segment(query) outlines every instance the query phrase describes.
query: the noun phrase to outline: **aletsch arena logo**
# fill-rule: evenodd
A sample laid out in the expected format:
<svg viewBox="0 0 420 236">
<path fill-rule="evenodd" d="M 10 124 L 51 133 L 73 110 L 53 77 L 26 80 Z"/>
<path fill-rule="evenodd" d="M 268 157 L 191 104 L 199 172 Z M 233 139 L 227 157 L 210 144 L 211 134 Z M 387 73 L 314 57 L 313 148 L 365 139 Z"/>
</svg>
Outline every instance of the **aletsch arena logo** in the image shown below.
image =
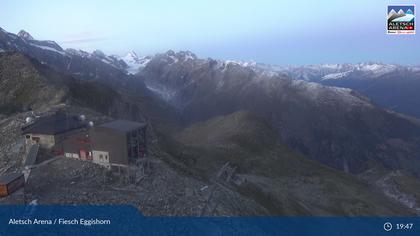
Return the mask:
<svg viewBox="0 0 420 236">
<path fill-rule="evenodd" d="M 415 34 L 415 5 L 389 5 L 387 9 L 388 9 L 387 22 L 387 34 Z"/>
</svg>

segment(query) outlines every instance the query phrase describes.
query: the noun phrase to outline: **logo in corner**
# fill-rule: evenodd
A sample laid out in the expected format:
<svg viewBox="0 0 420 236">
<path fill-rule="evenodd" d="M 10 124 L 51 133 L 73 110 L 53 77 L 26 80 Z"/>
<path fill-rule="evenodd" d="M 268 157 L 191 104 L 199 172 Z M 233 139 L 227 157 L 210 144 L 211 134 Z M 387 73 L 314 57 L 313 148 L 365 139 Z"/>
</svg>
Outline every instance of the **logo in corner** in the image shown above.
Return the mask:
<svg viewBox="0 0 420 236">
<path fill-rule="evenodd" d="M 388 10 L 387 21 L 387 34 L 415 34 L 415 5 L 389 5 L 387 9 Z"/>
</svg>

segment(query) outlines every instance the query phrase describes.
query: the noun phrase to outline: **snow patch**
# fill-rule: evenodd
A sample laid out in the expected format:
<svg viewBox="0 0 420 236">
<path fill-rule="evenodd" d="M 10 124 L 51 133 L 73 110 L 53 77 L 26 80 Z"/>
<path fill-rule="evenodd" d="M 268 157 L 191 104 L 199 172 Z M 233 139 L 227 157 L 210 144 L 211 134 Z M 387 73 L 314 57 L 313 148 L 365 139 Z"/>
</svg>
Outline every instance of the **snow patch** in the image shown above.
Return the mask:
<svg viewBox="0 0 420 236">
<path fill-rule="evenodd" d="M 177 63 L 179 61 L 177 57 L 175 56 L 171 56 L 173 55 L 169 56 L 170 60 L 171 58 L 173 62 L 171 63 Z"/>
<path fill-rule="evenodd" d="M 410 70 L 414 72 L 419 72 L 420 71 L 420 67 L 411 67 Z"/>
<path fill-rule="evenodd" d="M 11 37 L 14 41 L 15 40 L 19 37 L 14 34 L 6 32 L 10 38 Z"/>
<path fill-rule="evenodd" d="M 27 32 L 23 30 L 21 30 L 18 34 L 18 36 L 25 40 L 34 40 L 34 38 Z"/>
<path fill-rule="evenodd" d="M 245 67 L 253 67 L 257 66 L 257 63 L 254 61 L 239 61 L 229 60 L 225 60 L 224 62 L 226 65 L 230 64 L 237 65 Z"/>
<path fill-rule="evenodd" d="M 89 57 L 90 54 L 87 52 L 80 50 L 78 50 L 70 48 L 65 50 L 67 51 L 66 52 L 69 54 L 82 57 Z"/>
<path fill-rule="evenodd" d="M 112 66 L 114 66 L 114 64 L 107 58 L 101 58 L 101 61 Z"/>
<path fill-rule="evenodd" d="M 396 65 L 388 64 L 366 64 L 362 63 L 362 64 L 357 65 L 356 69 L 363 72 L 368 72 L 372 74 L 373 76 L 377 77 L 391 72 L 397 69 L 397 67 Z"/>
<path fill-rule="evenodd" d="M 352 72 L 354 71 L 352 70 L 349 71 L 336 73 L 329 74 L 322 77 L 322 80 L 328 80 L 339 79 L 347 76 Z"/>
<path fill-rule="evenodd" d="M 138 62 L 139 60 L 139 58 L 135 52 L 131 51 L 129 52 L 123 57 L 121 57 L 122 60 L 128 64 L 134 64 Z"/>
<path fill-rule="evenodd" d="M 135 74 L 145 67 L 150 61 L 152 57 L 148 56 L 140 58 L 135 52 L 131 51 L 124 56 L 119 58 L 124 61 L 126 63 L 128 67 L 126 70 L 128 74 Z"/>
<path fill-rule="evenodd" d="M 31 43 L 28 43 L 32 46 L 37 47 L 41 49 L 50 51 L 63 55 L 65 55 L 65 52 L 64 51 L 60 51 L 54 48 L 47 46 L 43 46 Z"/>
<path fill-rule="evenodd" d="M 337 64 L 323 64 L 322 63 L 321 68 L 334 69 L 341 69 L 341 65 Z"/>
<path fill-rule="evenodd" d="M 330 86 L 326 86 L 318 83 L 313 82 L 309 82 L 302 80 L 295 80 L 297 79 L 291 81 L 293 87 L 301 88 L 303 93 L 311 99 L 319 101 L 321 103 L 329 103 L 337 99 L 339 99 L 350 106 L 355 106 L 355 105 L 359 106 L 361 105 L 370 106 L 370 103 L 364 100 L 359 97 L 354 95 L 352 90 L 347 88 L 343 88 Z"/>
<path fill-rule="evenodd" d="M 164 100 L 168 102 L 169 102 L 175 97 L 176 93 L 175 91 L 172 91 L 168 89 L 161 86 L 146 84 L 146 87 L 151 91 L 160 97 Z"/>
<path fill-rule="evenodd" d="M 185 58 L 186 61 L 190 60 L 194 60 L 195 58 L 194 59 L 193 55 L 189 54 L 187 54 Z"/>
</svg>

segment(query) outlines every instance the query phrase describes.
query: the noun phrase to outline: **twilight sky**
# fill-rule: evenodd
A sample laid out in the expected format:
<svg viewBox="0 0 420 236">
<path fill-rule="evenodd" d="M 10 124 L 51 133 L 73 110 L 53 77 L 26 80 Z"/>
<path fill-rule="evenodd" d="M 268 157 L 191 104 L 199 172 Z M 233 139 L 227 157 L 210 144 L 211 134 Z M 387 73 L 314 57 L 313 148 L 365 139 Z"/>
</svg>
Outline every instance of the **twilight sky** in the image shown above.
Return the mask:
<svg viewBox="0 0 420 236">
<path fill-rule="evenodd" d="M 393 0 L 320 0 L 316 1 L 304 0 L 297 1 L 287 0 L 161 0 L 89 0 L 56 0 L 1 0 L 0 13 L 0 27 L 10 32 L 17 33 L 20 29 L 24 29 L 37 39 L 47 39 L 56 41 L 64 48 L 74 48 L 89 51 L 99 49 L 109 54 L 123 54 L 131 50 L 143 55 L 170 50 L 189 50 L 201 57 L 210 57 L 218 59 L 241 60 L 251 60 L 271 64 L 293 65 L 327 63 L 353 63 L 369 61 L 408 64 L 420 64 L 420 31 L 415 35 L 386 35 L 386 13 L 388 4 L 405 2 L 420 5 L 420 0 L 397 1 Z"/>
</svg>

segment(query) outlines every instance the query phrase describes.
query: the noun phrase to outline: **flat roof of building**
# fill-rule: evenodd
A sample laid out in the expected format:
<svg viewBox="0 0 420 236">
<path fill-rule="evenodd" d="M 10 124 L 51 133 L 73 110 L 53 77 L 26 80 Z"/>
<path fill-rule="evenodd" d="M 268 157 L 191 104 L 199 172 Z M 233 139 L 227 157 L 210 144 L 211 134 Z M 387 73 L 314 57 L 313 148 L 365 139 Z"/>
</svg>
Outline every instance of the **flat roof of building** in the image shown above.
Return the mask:
<svg viewBox="0 0 420 236">
<path fill-rule="evenodd" d="M 0 176 L 0 184 L 2 185 L 6 185 L 21 177 L 22 175 L 23 177 L 23 174 L 19 172 L 15 172 L 7 174 L 6 174 L 2 176 Z"/>
<path fill-rule="evenodd" d="M 70 116 L 60 112 L 53 115 L 42 117 L 34 121 L 34 123 L 22 128 L 22 133 L 25 134 L 32 133 L 53 135 L 66 132 L 68 131 L 82 128 L 86 126 L 85 122 L 80 120 L 78 116 Z"/>
<path fill-rule="evenodd" d="M 99 125 L 101 127 L 112 129 L 123 132 L 128 132 L 137 129 L 144 128 L 146 125 L 146 123 L 141 123 L 132 121 L 124 120 L 117 120 L 110 122 Z"/>
</svg>

